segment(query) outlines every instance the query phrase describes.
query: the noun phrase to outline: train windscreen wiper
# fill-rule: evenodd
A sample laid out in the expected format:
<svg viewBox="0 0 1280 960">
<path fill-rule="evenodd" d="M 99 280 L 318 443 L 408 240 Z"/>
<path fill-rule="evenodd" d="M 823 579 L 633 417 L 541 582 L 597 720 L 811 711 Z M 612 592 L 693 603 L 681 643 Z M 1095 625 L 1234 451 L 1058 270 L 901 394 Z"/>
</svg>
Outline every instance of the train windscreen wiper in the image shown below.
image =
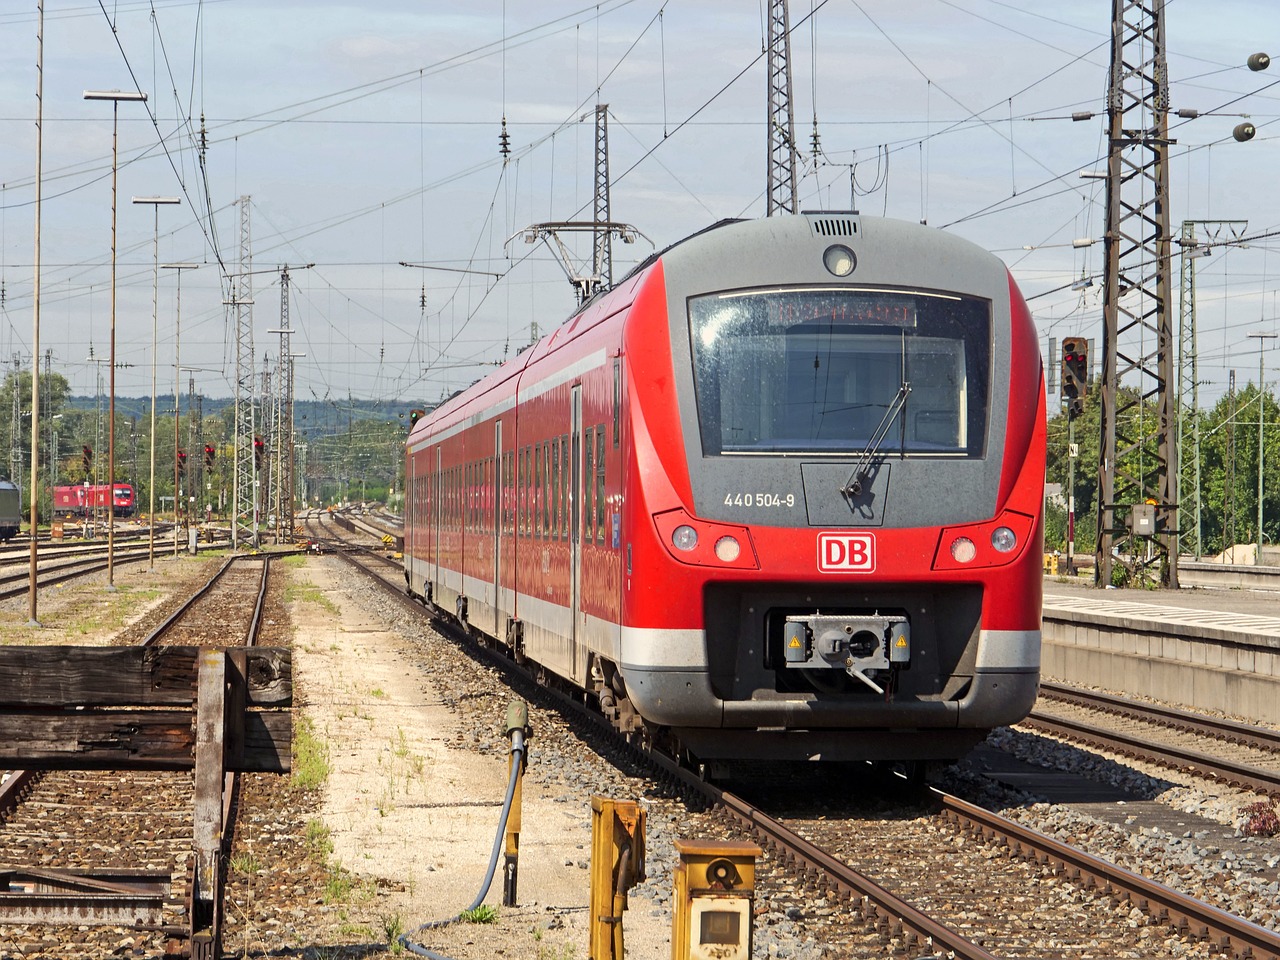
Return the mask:
<svg viewBox="0 0 1280 960">
<path fill-rule="evenodd" d="M 878 451 L 894 420 L 905 405 L 906 400 L 911 391 L 910 381 L 903 380 L 880 423 L 863 451 L 842 491 L 847 497 L 856 497 L 862 494 L 870 469 Z"/>
</svg>

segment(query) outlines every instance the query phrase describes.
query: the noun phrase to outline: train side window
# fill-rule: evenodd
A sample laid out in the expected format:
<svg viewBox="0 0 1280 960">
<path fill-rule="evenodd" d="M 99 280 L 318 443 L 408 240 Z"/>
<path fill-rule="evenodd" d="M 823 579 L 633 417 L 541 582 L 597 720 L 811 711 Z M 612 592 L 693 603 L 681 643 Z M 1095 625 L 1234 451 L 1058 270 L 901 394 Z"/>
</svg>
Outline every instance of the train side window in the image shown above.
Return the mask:
<svg viewBox="0 0 1280 960">
<path fill-rule="evenodd" d="M 509 451 L 503 455 L 503 480 L 502 484 L 503 494 L 503 514 L 502 529 L 504 533 L 508 534 L 512 533 L 512 495 L 513 463 L 514 453 Z"/>
<path fill-rule="evenodd" d="M 594 513 L 590 505 L 590 486 L 594 472 L 594 428 L 586 428 L 584 439 L 584 462 L 582 496 L 583 532 L 582 543 L 589 543 L 593 538 L 593 521 Z"/>
<path fill-rule="evenodd" d="M 613 380 L 612 441 L 612 447 L 616 450 L 620 446 L 621 406 L 621 379 L 620 358 L 614 358 L 612 366 Z"/>
<path fill-rule="evenodd" d="M 551 492 L 552 499 L 551 510 L 552 514 L 551 537 L 555 539 L 559 539 L 561 531 L 560 490 L 561 484 L 561 466 L 559 445 L 554 438 L 551 442 L 552 477 Z"/>
<path fill-rule="evenodd" d="M 605 429 L 603 424 L 597 429 L 596 442 L 596 464 L 595 487 L 596 522 L 596 538 L 598 542 L 605 542 L 605 478 L 606 458 Z"/>
<path fill-rule="evenodd" d="M 552 497 L 550 443 L 545 440 L 542 446 L 543 466 L 543 473 L 545 484 L 542 505 L 542 519 L 544 534 L 549 539 L 552 535 Z"/>
<path fill-rule="evenodd" d="M 527 537 L 531 533 L 530 520 L 530 511 L 531 489 L 532 480 L 530 447 L 526 445 L 522 452 L 522 464 L 520 480 L 523 489 L 520 507 L 521 514 L 520 521 L 522 534 Z"/>
<path fill-rule="evenodd" d="M 560 436 L 561 461 L 563 465 L 564 476 L 561 491 L 561 512 L 564 519 L 561 535 L 562 539 L 568 540 L 570 533 L 570 520 L 569 491 L 572 480 L 572 466 L 570 461 L 569 440 L 567 433 Z"/>
<path fill-rule="evenodd" d="M 542 445 L 535 445 L 534 449 L 535 467 L 535 495 L 534 502 L 535 524 L 535 534 L 539 537 L 544 536 L 545 526 L 543 519 L 544 491 L 545 478 L 543 467 Z"/>
</svg>

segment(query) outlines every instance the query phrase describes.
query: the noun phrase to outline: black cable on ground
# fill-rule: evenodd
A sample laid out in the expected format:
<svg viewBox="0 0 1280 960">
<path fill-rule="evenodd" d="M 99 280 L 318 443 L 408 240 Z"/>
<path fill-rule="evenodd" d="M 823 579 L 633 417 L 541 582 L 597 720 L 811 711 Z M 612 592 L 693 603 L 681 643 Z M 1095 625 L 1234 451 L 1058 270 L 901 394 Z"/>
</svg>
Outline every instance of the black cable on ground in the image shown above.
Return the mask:
<svg viewBox="0 0 1280 960">
<path fill-rule="evenodd" d="M 477 909 L 483 902 L 493 881 L 499 856 L 502 849 L 508 819 L 516 787 L 520 777 L 525 753 L 525 737 L 523 728 L 509 729 L 511 740 L 511 774 L 505 796 L 486 874 L 475 898 L 469 907 L 449 919 L 427 921 L 411 932 L 416 937 L 426 930 L 440 928 L 460 921 L 464 914 Z M 410 938 L 410 933 L 399 937 L 400 945 L 415 955 L 427 957 L 431 960 L 451 960 L 446 956 L 435 953 L 422 944 Z"/>
</svg>

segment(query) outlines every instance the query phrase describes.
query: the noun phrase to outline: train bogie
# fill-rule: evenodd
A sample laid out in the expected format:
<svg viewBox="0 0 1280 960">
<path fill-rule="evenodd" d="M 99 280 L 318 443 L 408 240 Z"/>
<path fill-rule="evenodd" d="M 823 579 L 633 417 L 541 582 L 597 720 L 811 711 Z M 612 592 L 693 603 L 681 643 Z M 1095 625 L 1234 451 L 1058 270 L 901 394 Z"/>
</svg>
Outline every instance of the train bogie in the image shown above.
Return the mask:
<svg viewBox="0 0 1280 960">
<path fill-rule="evenodd" d="M 419 422 L 408 440 L 405 564 L 408 588 L 596 698 L 624 730 L 643 725 L 700 758 L 946 759 L 960 755 L 994 726 L 1022 718 L 1038 685 L 1041 515 L 1044 460 L 1044 385 L 1029 314 L 1002 264 L 969 244 L 922 227 L 844 215 L 807 215 L 720 226 L 665 251 L 514 361 Z"/>
</svg>

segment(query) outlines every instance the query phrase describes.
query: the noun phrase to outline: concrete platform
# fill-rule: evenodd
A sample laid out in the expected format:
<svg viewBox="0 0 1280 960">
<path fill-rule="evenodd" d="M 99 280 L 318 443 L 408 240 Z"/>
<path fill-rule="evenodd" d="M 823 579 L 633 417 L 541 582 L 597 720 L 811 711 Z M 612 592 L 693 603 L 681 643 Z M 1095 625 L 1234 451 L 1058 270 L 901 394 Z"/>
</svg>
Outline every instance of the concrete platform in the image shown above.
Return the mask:
<svg viewBox="0 0 1280 960">
<path fill-rule="evenodd" d="M 1280 605 L 1274 594 L 1243 590 L 1113 591 L 1056 582 L 1046 583 L 1043 624 L 1042 673 L 1048 678 L 1108 689 L 1280 725 Z"/>
</svg>

